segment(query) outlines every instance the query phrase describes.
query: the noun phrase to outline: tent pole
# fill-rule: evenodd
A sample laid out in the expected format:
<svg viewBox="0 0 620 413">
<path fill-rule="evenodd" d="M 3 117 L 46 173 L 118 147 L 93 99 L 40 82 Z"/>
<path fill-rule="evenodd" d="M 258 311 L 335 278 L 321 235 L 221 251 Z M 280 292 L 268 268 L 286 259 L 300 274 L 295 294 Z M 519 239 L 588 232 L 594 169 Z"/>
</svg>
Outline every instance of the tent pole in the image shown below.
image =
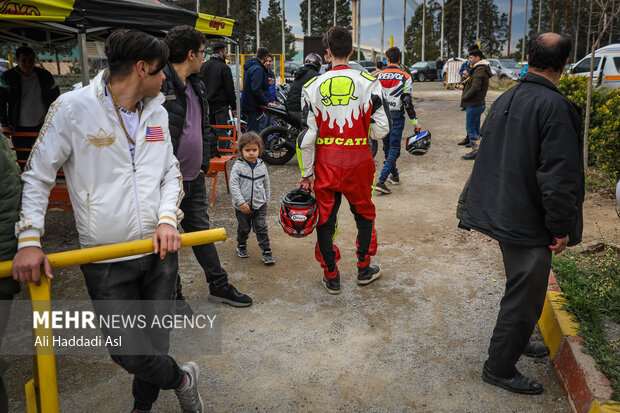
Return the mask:
<svg viewBox="0 0 620 413">
<path fill-rule="evenodd" d="M 260 0 L 256 0 L 256 43 L 255 54 L 260 45 Z"/>
<path fill-rule="evenodd" d="M 59 49 L 55 48 L 55 54 L 57 70 L 57 74 L 59 75 L 61 74 L 60 71 L 61 71 L 60 66 L 59 59 L 58 50 Z"/>
<path fill-rule="evenodd" d="M 236 100 L 237 114 L 235 118 L 235 126 L 237 130 L 237 136 L 240 136 L 241 132 L 240 127 L 241 109 L 240 98 L 240 57 L 241 59 L 240 52 L 240 47 L 238 41 L 235 45 L 235 50 L 236 56 L 235 63 L 236 71 L 235 80 L 236 96 Z"/>
<path fill-rule="evenodd" d="M 78 34 L 78 41 L 79 57 L 81 69 L 82 77 L 82 86 L 84 87 L 89 84 L 89 76 L 88 55 L 86 41 L 86 32 L 84 27 L 80 27 Z"/>
</svg>

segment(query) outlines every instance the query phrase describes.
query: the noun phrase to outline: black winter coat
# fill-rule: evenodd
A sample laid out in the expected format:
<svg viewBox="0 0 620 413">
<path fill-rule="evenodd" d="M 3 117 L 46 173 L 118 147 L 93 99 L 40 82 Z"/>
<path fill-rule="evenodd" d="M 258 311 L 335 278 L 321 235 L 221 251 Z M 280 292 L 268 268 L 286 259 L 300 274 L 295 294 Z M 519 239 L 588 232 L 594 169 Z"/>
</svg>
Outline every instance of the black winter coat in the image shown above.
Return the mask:
<svg viewBox="0 0 620 413">
<path fill-rule="evenodd" d="M 207 99 L 211 109 L 231 106 L 232 111 L 236 109 L 236 97 L 232 74 L 231 70 L 220 55 L 213 55 L 203 65 L 201 71 L 202 79 L 207 91 Z"/>
<path fill-rule="evenodd" d="M 252 112 L 260 112 L 259 106 L 265 106 L 269 103 L 270 99 L 269 84 L 268 80 L 269 74 L 268 70 L 258 59 L 254 58 L 244 64 L 244 71 L 243 92 L 241 98 L 241 109 L 243 113 Z"/>
<path fill-rule="evenodd" d="M 19 117 L 19 113 L 21 97 L 21 76 L 17 68 L 13 68 L 6 71 L 0 75 L 0 123 L 4 126 L 9 126 L 14 129 L 17 125 Z M 59 88 L 50 72 L 39 67 L 35 67 L 34 72 L 38 78 L 42 93 L 41 97 L 46 108 L 49 109 L 49 107 L 56 99 L 60 94 Z"/>
<path fill-rule="evenodd" d="M 185 93 L 186 85 L 182 83 L 171 63 L 168 63 L 163 70 L 166 78 L 162 83 L 162 92 L 165 97 L 165 101 L 163 105 L 167 111 L 169 116 L 169 127 L 174 154 L 176 156 L 181 135 L 184 127 L 187 108 L 186 95 Z M 187 78 L 200 102 L 202 113 L 203 147 L 203 158 L 201 169 L 207 173 L 211 157 L 217 155 L 217 136 L 209 125 L 209 109 L 206 90 L 199 74 L 193 74 Z"/>
<path fill-rule="evenodd" d="M 319 74 L 314 65 L 308 64 L 298 70 L 295 76 L 295 78 L 288 92 L 287 100 L 285 106 L 289 112 L 301 112 L 301 107 L 302 87 L 311 79 L 319 75 Z"/>
<path fill-rule="evenodd" d="M 546 79 L 529 72 L 519 84 L 503 94 L 493 104 L 481 130 L 482 140 L 476 159 L 468 189 L 466 207 L 460 226 L 477 230 L 499 241 L 520 246 L 549 246 L 553 237 L 561 238 L 569 234 L 569 245 L 577 245 L 581 240 L 583 223 L 582 208 L 585 190 L 583 163 L 583 142 L 580 109 L 558 91 L 555 85 Z"/>
</svg>

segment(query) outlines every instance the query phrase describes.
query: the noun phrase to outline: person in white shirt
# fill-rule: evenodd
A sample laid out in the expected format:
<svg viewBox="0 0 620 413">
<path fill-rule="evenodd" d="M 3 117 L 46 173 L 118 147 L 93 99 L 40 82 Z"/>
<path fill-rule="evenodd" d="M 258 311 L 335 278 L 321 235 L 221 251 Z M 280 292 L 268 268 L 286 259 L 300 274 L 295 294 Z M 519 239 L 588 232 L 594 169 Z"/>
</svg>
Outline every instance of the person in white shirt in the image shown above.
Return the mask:
<svg viewBox="0 0 620 413">
<path fill-rule="evenodd" d="M 178 205 L 183 197 L 181 172 L 171 146 L 167 112 L 161 105 L 164 100 L 160 90 L 164 75 L 162 71 L 170 53 L 164 42 L 138 30 L 118 30 L 108 37 L 105 49 L 110 67 L 98 75 L 89 86 L 66 94 L 52 104 L 22 176 L 24 186 L 22 199 L 21 220 L 15 225 L 19 251 L 14 258 L 13 277 L 17 281 L 40 283 L 41 268 L 47 277 L 52 278 L 50 263 L 41 249 L 40 238 L 43 234 L 47 200 L 58 169 L 63 169 L 72 203 L 81 246 L 88 247 L 152 238 L 155 254 L 138 255 L 80 266 L 95 310 L 100 315 L 142 314 L 150 310 L 148 317 L 169 315 L 176 294 L 177 252 L 181 245 L 177 224 L 183 217 Z M 170 331 L 164 328 L 149 328 L 144 328 L 100 328 L 105 336 L 122 339 L 122 348 L 107 347 L 112 359 L 133 375 L 134 412 L 150 411 L 161 389 L 175 389 L 183 411 L 203 412 L 203 405 L 197 390 L 199 367 L 192 362 L 179 366 L 173 357 L 168 356 Z"/>
</svg>

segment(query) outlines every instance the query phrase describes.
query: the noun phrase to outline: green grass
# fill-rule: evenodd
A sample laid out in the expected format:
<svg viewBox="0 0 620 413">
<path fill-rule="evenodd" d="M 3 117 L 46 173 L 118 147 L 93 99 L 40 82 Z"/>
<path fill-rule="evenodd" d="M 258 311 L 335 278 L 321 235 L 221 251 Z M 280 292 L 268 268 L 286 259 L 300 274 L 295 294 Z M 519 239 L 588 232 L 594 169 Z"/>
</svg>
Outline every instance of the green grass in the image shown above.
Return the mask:
<svg viewBox="0 0 620 413">
<path fill-rule="evenodd" d="M 620 401 L 620 337 L 610 337 L 604 320 L 620 325 L 620 258 L 617 252 L 610 247 L 606 247 L 603 251 L 596 253 L 579 253 L 567 252 L 560 256 L 554 256 L 552 265 L 553 271 L 557 274 L 559 284 L 567 300 L 566 310 L 575 316 L 580 325 L 579 334 L 585 338 L 585 349 L 596 361 L 598 368 L 608 377 L 614 392 L 611 400 Z"/>
</svg>

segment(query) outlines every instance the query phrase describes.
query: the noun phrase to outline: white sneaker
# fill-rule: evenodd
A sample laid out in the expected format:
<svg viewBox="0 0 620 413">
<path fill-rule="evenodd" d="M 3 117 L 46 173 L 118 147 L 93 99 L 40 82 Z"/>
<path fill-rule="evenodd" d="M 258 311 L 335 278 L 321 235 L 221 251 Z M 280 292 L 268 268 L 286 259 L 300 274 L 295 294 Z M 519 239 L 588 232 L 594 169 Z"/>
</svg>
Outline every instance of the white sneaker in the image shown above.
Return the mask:
<svg viewBox="0 0 620 413">
<path fill-rule="evenodd" d="M 196 363 L 191 361 L 179 367 L 183 372 L 189 375 L 190 383 L 190 387 L 182 392 L 175 389 L 175 393 L 179 400 L 181 407 L 183 413 L 204 413 L 204 405 L 202 400 L 198 391 L 199 368 Z"/>
</svg>

